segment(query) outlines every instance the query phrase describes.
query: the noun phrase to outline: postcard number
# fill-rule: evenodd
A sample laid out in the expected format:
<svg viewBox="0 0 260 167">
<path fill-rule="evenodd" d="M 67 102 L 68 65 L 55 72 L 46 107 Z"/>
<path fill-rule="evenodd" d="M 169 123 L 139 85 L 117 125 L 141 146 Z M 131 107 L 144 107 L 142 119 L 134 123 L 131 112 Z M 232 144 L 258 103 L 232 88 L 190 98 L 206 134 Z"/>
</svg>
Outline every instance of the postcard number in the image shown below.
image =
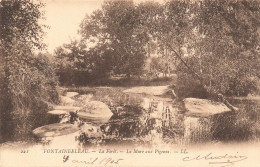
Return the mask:
<svg viewBox="0 0 260 167">
<path fill-rule="evenodd" d="M 28 150 L 21 150 L 20 154 L 21 153 L 28 153 Z"/>
</svg>

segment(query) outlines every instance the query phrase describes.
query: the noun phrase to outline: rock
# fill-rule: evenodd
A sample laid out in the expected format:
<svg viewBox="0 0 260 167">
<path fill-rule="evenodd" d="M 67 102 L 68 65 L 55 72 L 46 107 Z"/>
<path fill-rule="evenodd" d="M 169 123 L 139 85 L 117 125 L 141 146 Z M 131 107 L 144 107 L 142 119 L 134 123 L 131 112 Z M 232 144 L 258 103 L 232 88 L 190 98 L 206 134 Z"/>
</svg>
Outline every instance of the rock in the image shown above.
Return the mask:
<svg viewBox="0 0 260 167">
<path fill-rule="evenodd" d="M 78 97 L 74 99 L 76 99 L 76 100 L 75 104 L 74 102 L 75 106 L 81 106 L 85 105 L 85 103 L 89 102 L 89 100 L 90 102 L 93 96 L 93 94 L 85 94 L 83 95 L 76 96 Z"/>
<path fill-rule="evenodd" d="M 142 86 L 140 87 L 136 87 L 122 91 L 125 93 L 135 93 L 140 94 L 144 93 L 142 94 L 153 95 L 163 95 L 170 90 L 169 86 L 152 86 L 144 87 L 146 86 Z"/>
<path fill-rule="evenodd" d="M 186 115 L 192 116 L 196 116 L 205 117 L 209 116 L 226 112 L 230 112 L 231 111 L 224 103 L 216 102 L 210 100 L 204 99 L 190 98 L 186 98 L 182 101 L 184 101 L 184 104 L 185 108 L 187 111 Z"/>
<path fill-rule="evenodd" d="M 60 96 L 61 104 L 62 105 L 73 105 L 75 102 L 76 101 L 70 98 L 71 97 L 64 96 Z"/>
<path fill-rule="evenodd" d="M 78 113 L 78 116 L 87 120 L 92 121 L 95 123 L 104 123 L 110 119 L 110 118 L 113 114 L 106 104 L 102 102 L 98 101 L 89 101 L 91 102 L 86 102 L 86 103 Z"/>
<path fill-rule="evenodd" d="M 93 96 L 93 94 L 85 94 L 83 95 L 79 95 L 77 99 L 83 101 L 90 101 Z"/>
<path fill-rule="evenodd" d="M 79 94 L 80 93 L 74 92 L 68 92 L 65 94 L 67 95 L 65 96 L 70 98 L 75 96 Z"/>
<path fill-rule="evenodd" d="M 61 110 L 52 110 L 47 112 L 48 114 L 57 115 L 64 115 L 68 113 L 67 111 Z"/>
<path fill-rule="evenodd" d="M 77 112 L 75 111 L 80 110 L 80 107 L 70 106 L 63 106 L 57 105 L 59 106 L 55 106 L 54 109 L 55 110 L 62 110 L 72 112 Z"/>
<path fill-rule="evenodd" d="M 41 137 L 41 138 L 45 137 L 49 137 L 60 136 L 69 134 L 74 133 L 80 129 L 76 126 L 72 124 L 68 124 L 54 123 L 56 124 L 51 124 L 37 128 L 34 130 L 33 131 L 33 135 L 34 133 L 37 137 Z"/>
<path fill-rule="evenodd" d="M 102 102 L 98 101 L 89 101 L 91 102 L 86 102 L 84 106 L 83 105 L 82 110 L 78 111 L 81 112 L 88 113 L 93 115 L 108 116 L 112 116 L 112 113 L 106 104 Z"/>
</svg>

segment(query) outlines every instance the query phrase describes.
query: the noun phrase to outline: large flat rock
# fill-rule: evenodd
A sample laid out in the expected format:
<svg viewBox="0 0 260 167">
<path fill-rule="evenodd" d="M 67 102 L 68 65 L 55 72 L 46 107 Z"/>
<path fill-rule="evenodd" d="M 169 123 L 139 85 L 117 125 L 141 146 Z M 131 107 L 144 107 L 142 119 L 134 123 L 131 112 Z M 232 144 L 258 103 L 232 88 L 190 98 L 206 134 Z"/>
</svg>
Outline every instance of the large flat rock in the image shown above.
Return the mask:
<svg viewBox="0 0 260 167">
<path fill-rule="evenodd" d="M 51 124 L 40 127 L 33 130 L 33 134 L 34 134 L 39 137 L 52 137 L 65 135 L 73 133 L 79 130 L 80 129 L 76 126 L 72 124 L 68 124 L 54 123 L 56 124 Z"/>
<path fill-rule="evenodd" d="M 142 86 L 138 87 L 134 87 L 130 89 L 125 90 L 122 92 L 127 93 L 135 93 L 140 94 L 155 95 L 162 95 L 169 91 L 169 89 L 170 91 L 169 86 Z"/>
<path fill-rule="evenodd" d="M 205 117 L 217 114 L 226 113 L 224 112 L 229 112 L 231 111 L 224 103 L 216 102 L 210 100 L 204 99 L 190 98 L 186 98 L 182 101 L 184 101 L 184 104 L 185 108 L 187 111 L 186 115 L 193 116 Z"/>
</svg>

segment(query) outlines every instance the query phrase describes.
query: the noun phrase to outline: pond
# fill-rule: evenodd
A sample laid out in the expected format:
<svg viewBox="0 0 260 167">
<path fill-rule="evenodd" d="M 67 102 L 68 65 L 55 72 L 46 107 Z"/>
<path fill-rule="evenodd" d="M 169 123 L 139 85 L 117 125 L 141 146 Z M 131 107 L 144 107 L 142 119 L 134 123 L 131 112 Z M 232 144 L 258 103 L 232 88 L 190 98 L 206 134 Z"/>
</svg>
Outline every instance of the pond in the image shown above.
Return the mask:
<svg viewBox="0 0 260 167">
<path fill-rule="evenodd" d="M 199 117 L 189 116 L 185 114 L 185 110 L 181 101 L 174 100 L 168 96 L 158 96 L 142 94 L 128 93 L 123 93 L 122 89 L 101 87 L 92 92 L 84 91 L 77 91 L 81 93 L 73 98 L 81 105 L 80 99 L 89 98 L 96 101 L 100 101 L 106 104 L 114 114 L 110 117 L 105 119 L 86 118 L 79 118 L 81 128 L 78 132 L 71 134 L 52 138 L 51 140 L 45 138 L 42 143 L 46 144 L 59 143 L 66 141 L 66 145 L 73 145 L 83 147 L 114 146 L 148 146 L 146 147 L 163 145 L 176 146 L 184 146 L 196 144 L 224 142 L 237 142 L 244 141 L 248 142 L 259 141 L 260 131 L 259 100 L 241 99 L 228 98 L 231 103 L 240 109 L 239 113 L 234 114 L 229 112 L 206 117 Z"/>
</svg>

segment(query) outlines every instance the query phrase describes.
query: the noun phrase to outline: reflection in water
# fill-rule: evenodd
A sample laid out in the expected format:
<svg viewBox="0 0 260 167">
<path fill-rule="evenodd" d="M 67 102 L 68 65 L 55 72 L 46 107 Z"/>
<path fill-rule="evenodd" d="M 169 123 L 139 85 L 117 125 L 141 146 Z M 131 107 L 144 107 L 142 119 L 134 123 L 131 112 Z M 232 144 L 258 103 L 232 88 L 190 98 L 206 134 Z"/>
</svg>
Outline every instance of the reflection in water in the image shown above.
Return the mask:
<svg viewBox="0 0 260 167">
<path fill-rule="evenodd" d="M 252 128 L 247 126 L 253 125 L 252 126 L 259 122 L 259 113 L 257 112 L 259 108 L 251 108 L 248 106 L 258 106 L 247 103 L 241 103 L 244 105 L 235 105 L 241 108 L 241 113 L 235 115 L 228 113 L 210 116 L 211 117 L 196 117 L 186 116 L 177 103 L 171 100 L 164 98 L 150 97 L 130 94 L 132 95 L 125 95 L 122 97 L 106 97 L 106 101 L 104 100 L 114 114 L 112 117 L 101 124 L 88 118 L 80 119 L 80 131 L 73 136 L 75 140 L 71 140 L 66 142 L 72 142 L 83 147 L 89 146 L 93 147 L 103 145 L 129 145 L 156 146 L 161 144 L 180 145 L 187 145 L 197 143 L 201 143 L 218 141 L 247 140 L 252 136 Z M 254 135 L 258 133 L 257 129 L 254 131 Z M 250 124 L 245 124 L 249 121 L 253 122 Z"/>
<path fill-rule="evenodd" d="M 203 142 L 207 142 L 211 139 L 210 126 L 210 120 L 207 118 L 200 118 L 187 116 L 184 120 L 184 125 L 185 129 L 184 130 L 184 134 L 183 138 L 185 143 L 189 144 Z"/>
<path fill-rule="evenodd" d="M 173 102 L 168 99 L 164 100 L 163 98 L 157 99 L 149 98 L 145 97 L 137 103 L 137 101 L 131 99 L 131 96 L 124 96 L 128 98 L 123 99 L 128 101 L 125 105 L 121 98 L 119 102 L 109 102 L 110 108 L 114 114 L 107 123 L 105 123 L 99 127 L 102 134 L 96 139 L 99 140 L 99 144 L 110 145 L 122 143 L 127 144 L 136 144 L 157 145 L 163 143 L 165 138 L 173 139 L 177 136 L 183 136 L 183 121 L 184 115 L 180 113 L 177 107 L 173 105 Z M 86 145 L 93 144 L 98 142 L 93 142 L 93 137 L 90 137 L 89 132 L 83 132 L 77 139 L 81 144 Z M 129 101 L 134 101 L 134 105 L 130 105 Z"/>
</svg>

